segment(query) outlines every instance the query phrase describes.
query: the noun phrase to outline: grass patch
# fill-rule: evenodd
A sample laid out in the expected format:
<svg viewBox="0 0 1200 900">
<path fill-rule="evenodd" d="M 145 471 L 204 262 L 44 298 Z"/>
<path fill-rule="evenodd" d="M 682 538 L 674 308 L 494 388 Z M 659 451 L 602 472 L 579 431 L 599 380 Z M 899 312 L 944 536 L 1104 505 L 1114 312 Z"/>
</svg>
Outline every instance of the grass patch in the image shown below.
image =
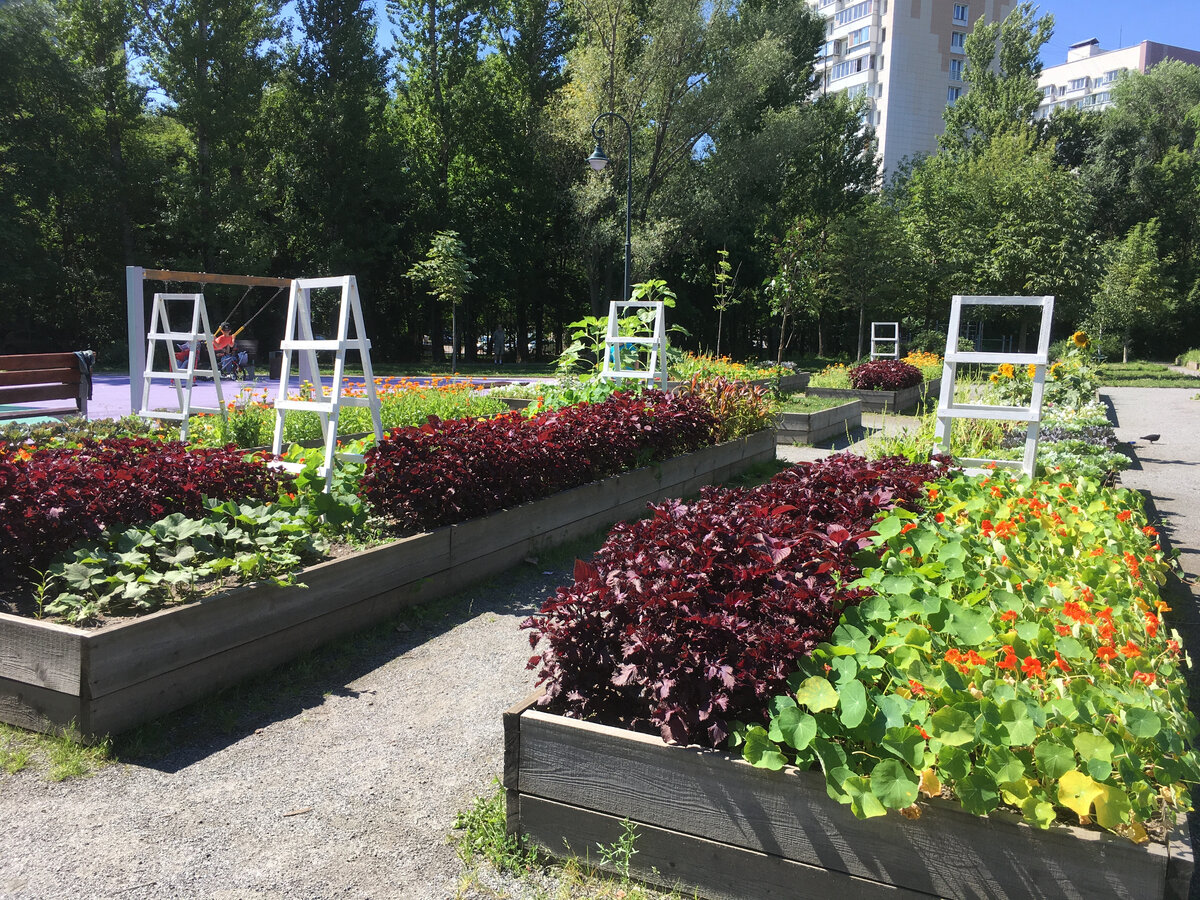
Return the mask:
<svg viewBox="0 0 1200 900">
<path fill-rule="evenodd" d="M 1125 387 L 1195 388 L 1200 383 L 1200 378 L 1172 370 L 1165 364 L 1141 361 L 1126 363 L 1105 363 L 1099 367 L 1099 379 L 1102 386 Z"/>
<path fill-rule="evenodd" d="M 844 398 L 812 396 L 805 394 L 793 394 L 781 400 L 780 408 L 781 412 L 804 413 L 812 413 L 846 404 L 848 400 Z"/>
<path fill-rule="evenodd" d="M 505 792 L 501 784 L 494 780 L 491 793 L 475 799 L 470 808 L 457 814 L 450 840 L 467 870 L 460 882 L 456 897 L 478 896 L 486 892 L 497 898 L 512 896 L 506 890 L 489 884 L 487 868 L 516 879 L 529 889 L 536 900 L 678 900 L 684 897 L 678 891 L 664 892 L 633 880 L 630 874 L 631 861 L 637 853 L 637 829 L 632 823 L 625 821 L 623 834 L 613 843 L 590 848 L 584 861 L 572 859 L 552 863 L 515 836 L 507 833 Z M 616 871 L 615 875 L 602 872 L 590 863 L 591 858 Z"/>
<path fill-rule="evenodd" d="M 107 740 L 94 743 L 81 742 L 78 732 L 71 727 L 59 734 L 46 734 L 31 732 L 6 724 L 0 724 L 0 770 L 10 776 L 27 770 L 48 781 L 57 782 L 72 778 L 90 776 L 100 769 L 114 762 L 111 743 Z"/>
</svg>

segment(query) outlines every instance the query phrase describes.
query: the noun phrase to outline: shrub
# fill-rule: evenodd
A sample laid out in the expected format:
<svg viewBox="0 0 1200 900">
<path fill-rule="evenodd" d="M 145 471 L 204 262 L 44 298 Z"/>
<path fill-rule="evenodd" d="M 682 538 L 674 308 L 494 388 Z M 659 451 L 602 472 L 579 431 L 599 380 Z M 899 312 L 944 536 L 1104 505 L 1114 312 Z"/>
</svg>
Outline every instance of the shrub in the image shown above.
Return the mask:
<svg viewBox="0 0 1200 900">
<path fill-rule="evenodd" d="M 729 735 L 731 717 L 765 719 L 769 698 L 782 689 L 797 660 L 830 636 L 843 607 L 867 595 L 843 587 L 860 573 L 851 556 L 868 544 L 875 511 L 914 501 L 940 469 L 934 466 L 912 466 L 895 459 L 872 462 L 842 454 L 816 464 L 797 466 L 752 490 L 705 489 L 696 502 L 669 501 L 652 506 L 653 518 L 617 524 L 591 564 L 576 562 L 574 585 L 560 588 L 539 613 L 522 624 L 540 653 L 528 662 L 548 690 L 542 703 L 573 716 L 660 733 L 666 741 L 717 746 Z"/>
<path fill-rule="evenodd" d="M 425 426 L 396 429 L 368 451 L 359 493 L 382 515 L 404 530 L 422 530 L 484 515 L 637 466 L 695 450 L 712 443 L 717 421 L 698 398 L 673 396 L 656 390 L 641 393 L 617 392 L 601 403 L 572 406 L 528 418 L 516 412 L 486 420 L 430 420 Z"/>
<path fill-rule="evenodd" d="M 894 391 L 921 384 L 923 380 L 921 369 L 900 360 L 878 359 L 861 364 L 850 371 L 850 380 L 854 388 L 860 390 L 881 390 Z"/>
<path fill-rule="evenodd" d="M 232 500 L 267 500 L 278 496 L 280 483 L 289 477 L 267 468 L 262 462 L 230 449 L 189 450 L 181 442 L 163 442 L 141 438 L 121 438 L 102 442 L 86 440 L 77 449 L 26 449 L 0 448 L 0 571 L 24 576 L 73 544 L 99 536 L 106 528 L 150 522 L 177 511 L 193 517 L 203 513 L 205 497 Z"/>
<path fill-rule="evenodd" d="M 777 405 L 772 391 L 766 388 L 753 386 L 746 382 L 717 377 L 704 377 L 694 374 L 688 384 L 681 386 L 676 393 L 699 398 L 719 422 L 716 440 L 721 441 L 733 440 L 772 426 L 774 422 Z"/>
</svg>

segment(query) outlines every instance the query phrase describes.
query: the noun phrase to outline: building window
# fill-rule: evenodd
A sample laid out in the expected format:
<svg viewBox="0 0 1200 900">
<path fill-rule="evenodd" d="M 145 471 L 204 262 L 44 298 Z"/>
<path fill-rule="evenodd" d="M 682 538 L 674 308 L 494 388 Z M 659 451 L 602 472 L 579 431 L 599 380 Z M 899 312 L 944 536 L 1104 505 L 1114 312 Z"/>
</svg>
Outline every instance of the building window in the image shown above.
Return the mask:
<svg viewBox="0 0 1200 900">
<path fill-rule="evenodd" d="M 1088 80 L 1085 76 L 1081 78 L 1073 79 L 1069 82 L 1068 90 L 1073 92 L 1086 89 Z"/>
<path fill-rule="evenodd" d="M 964 66 L 964 61 L 960 59 L 951 59 L 949 62 L 949 71 L 950 79 L 956 81 L 962 81 L 963 70 Z"/>
<path fill-rule="evenodd" d="M 954 4 L 953 13 L 953 21 L 957 23 L 968 23 L 969 9 L 967 4 Z"/>
<path fill-rule="evenodd" d="M 871 26 L 868 25 L 851 32 L 847 37 L 847 49 L 852 49 L 867 43 L 870 41 L 871 30 Z"/>
<path fill-rule="evenodd" d="M 948 87 L 947 104 L 952 105 L 960 98 L 962 90 L 961 87 L 955 86 Z"/>
<path fill-rule="evenodd" d="M 1111 99 L 1111 92 L 1107 91 L 1103 91 L 1094 95 L 1092 99 L 1098 105 L 1109 103 Z"/>
<path fill-rule="evenodd" d="M 873 7 L 873 0 L 862 0 L 862 1 L 846 8 L 840 11 L 835 14 L 835 21 L 837 25 L 843 25 L 857 20 L 871 14 Z"/>
<path fill-rule="evenodd" d="M 965 41 L 966 33 L 957 31 L 952 32 L 951 41 L 951 50 L 957 52 L 964 52 L 965 46 Z"/>
<path fill-rule="evenodd" d="M 867 83 L 866 84 L 854 85 L 846 89 L 845 94 L 847 98 L 852 100 L 860 96 L 866 95 L 868 87 Z"/>
<path fill-rule="evenodd" d="M 1104 74 L 1104 76 L 1100 79 L 1098 83 L 1103 84 L 1111 84 L 1115 82 L 1122 70 L 1110 70 Z"/>
<path fill-rule="evenodd" d="M 874 68 L 874 57 L 870 55 L 864 55 L 835 65 L 831 70 L 829 80 L 833 81 Z"/>
</svg>

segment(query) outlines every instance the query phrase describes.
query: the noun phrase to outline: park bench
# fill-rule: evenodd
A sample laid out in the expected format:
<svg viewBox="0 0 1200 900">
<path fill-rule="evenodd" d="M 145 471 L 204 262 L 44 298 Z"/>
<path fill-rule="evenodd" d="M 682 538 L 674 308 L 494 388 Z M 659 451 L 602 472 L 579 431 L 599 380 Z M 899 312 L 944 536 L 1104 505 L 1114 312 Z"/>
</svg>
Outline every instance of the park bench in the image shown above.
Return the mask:
<svg viewBox="0 0 1200 900">
<path fill-rule="evenodd" d="M 0 355 L 0 420 L 37 416 L 87 416 L 87 406 L 91 393 L 91 368 L 93 355 L 89 350 L 79 353 L 67 352 L 63 353 Z M 24 403 L 61 399 L 74 400 L 74 407 L 43 409 L 31 408 L 5 411 L 2 407 Z"/>
</svg>

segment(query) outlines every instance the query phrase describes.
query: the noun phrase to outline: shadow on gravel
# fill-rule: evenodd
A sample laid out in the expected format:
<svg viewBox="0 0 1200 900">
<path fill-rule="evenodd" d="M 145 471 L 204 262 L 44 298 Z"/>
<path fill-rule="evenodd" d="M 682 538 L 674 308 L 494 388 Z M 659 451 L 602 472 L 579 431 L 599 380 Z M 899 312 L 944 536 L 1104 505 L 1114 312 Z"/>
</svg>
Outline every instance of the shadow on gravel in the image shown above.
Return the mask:
<svg viewBox="0 0 1200 900">
<path fill-rule="evenodd" d="M 169 773 L 177 772 L 267 727 L 322 705 L 329 696 L 358 698 L 361 693 L 347 686 L 370 672 L 462 624 L 485 614 L 524 617 L 534 614 L 559 584 L 567 583 L 575 555 L 590 555 L 601 543 L 605 534 L 597 534 L 545 555 L 535 567 L 528 562 L 446 598 L 409 608 L 393 619 L 321 647 L 275 669 L 256 676 L 113 739 L 113 755 L 121 762 Z M 496 590 L 497 579 L 504 579 L 503 590 Z"/>
</svg>

